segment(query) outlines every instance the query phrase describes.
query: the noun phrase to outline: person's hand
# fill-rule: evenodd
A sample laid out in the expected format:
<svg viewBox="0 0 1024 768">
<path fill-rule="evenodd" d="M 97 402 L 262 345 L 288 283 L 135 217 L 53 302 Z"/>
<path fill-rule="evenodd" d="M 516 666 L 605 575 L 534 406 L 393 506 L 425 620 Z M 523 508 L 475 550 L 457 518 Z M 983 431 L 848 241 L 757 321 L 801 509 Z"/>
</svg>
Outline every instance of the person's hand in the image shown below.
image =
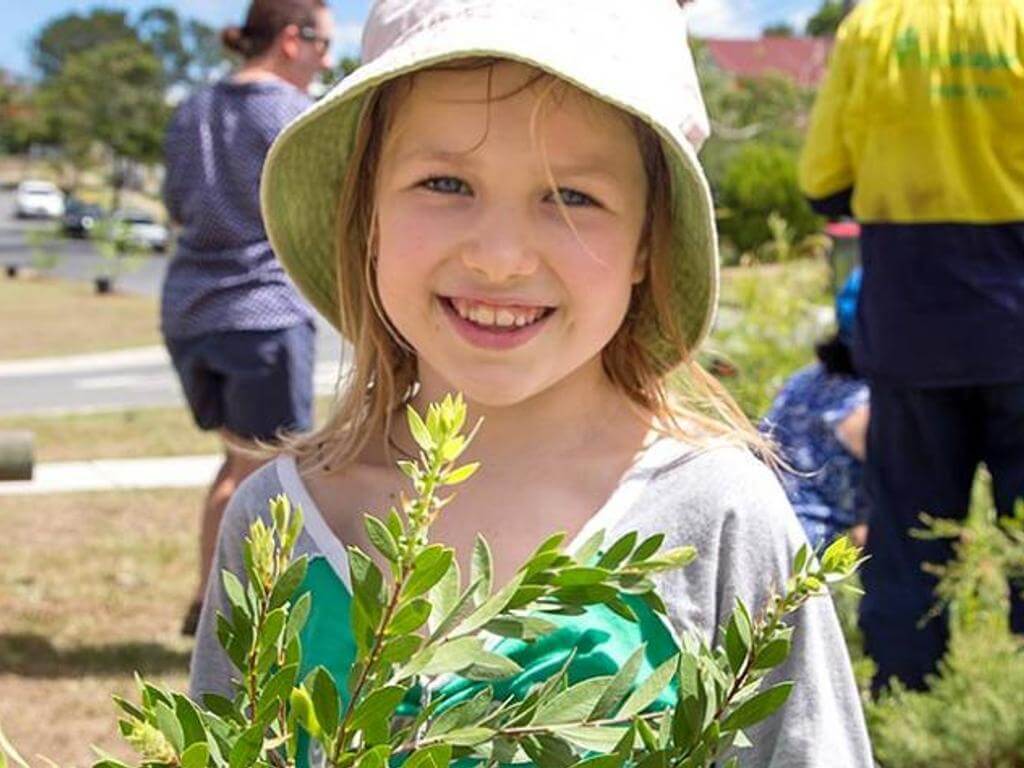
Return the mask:
<svg viewBox="0 0 1024 768">
<path fill-rule="evenodd" d="M 868 527 L 866 523 L 862 523 L 852 527 L 849 531 L 848 535 L 854 545 L 859 548 L 864 548 L 866 545 L 868 531 Z"/>
</svg>

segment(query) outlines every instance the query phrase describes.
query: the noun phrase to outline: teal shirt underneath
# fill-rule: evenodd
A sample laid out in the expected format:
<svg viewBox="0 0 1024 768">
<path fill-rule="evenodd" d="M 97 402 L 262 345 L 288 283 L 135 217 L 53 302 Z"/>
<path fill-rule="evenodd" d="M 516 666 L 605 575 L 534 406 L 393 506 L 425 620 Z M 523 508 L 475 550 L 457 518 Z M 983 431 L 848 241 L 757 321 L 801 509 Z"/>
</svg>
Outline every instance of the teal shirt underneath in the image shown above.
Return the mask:
<svg viewBox="0 0 1024 768">
<path fill-rule="evenodd" d="M 573 651 L 575 655 L 568 669 L 569 684 L 598 676 L 613 675 L 641 645 L 646 644 L 645 655 L 637 679 L 641 681 L 679 650 L 675 637 L 665 622 L 644 603 L 633 596 L 622 595 L 639 620 L 635 623 L 628 621 L 602 605 L 589 606 L 583 614 L 575 616 L 544 616 L 559 627 L 554 631 L 531 642 L 502 637 L 491 649 L 516 662 L 523 670 L 516 676 L 492 683 L 483 683 L 455 677 L 433 693 L 434 697 L 442 697 L 453 704 L 471 697 L 486 685 L 493 685 L 495 699 L 524 698 L 533 685 L 548 679 L 562 668 Z M 346 682 L 357 653 L 349 622 L 351 594 L 325 557 L 312 557 L 306 578 L 298 593 L 310 592 L 312 600 L 310 615 L 301 637 L 303 656 L 299 676 L 300 681 L 318 665 L 331 672 L 341 691 L 342 704 L 347 704 Z M 298 768 L 310 768 L 308 737 L 300 737 Z M 674 683 L 663 691 L 653 708 L 669 707 L 676 698 Z"/>
</svg>

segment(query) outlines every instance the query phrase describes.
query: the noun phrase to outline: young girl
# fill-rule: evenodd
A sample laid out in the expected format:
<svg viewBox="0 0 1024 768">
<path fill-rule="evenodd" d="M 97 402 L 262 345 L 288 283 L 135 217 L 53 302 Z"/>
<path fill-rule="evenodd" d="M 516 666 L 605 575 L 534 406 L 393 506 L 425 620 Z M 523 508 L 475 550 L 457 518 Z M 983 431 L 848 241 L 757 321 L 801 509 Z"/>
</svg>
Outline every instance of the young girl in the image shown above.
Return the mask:
<svg viewBox="0 0 1024 768">
<path fill-rule="evenodd" d="M 666 535 L 665 546 L 695 545 L 698 562 L 659 581 L 674 635 L 650 622 L 627 626 L 607 618 L 603 633 L 567 627 L 560 644 L 500 645 L 524 667 L 523 679 L 537 679 L 575 649 L 576 677 L 612 671 L 643 641 L 653 664 L 674 650 L 679 633 L 696 631 L 710 640 L 739 597 L 757 609 L 784 581 L 803 536 L 774 474 L 752 456 L 758 434 L 691 360 L 712 321 L 717 294 L 717 257 L 710 194 L 687 134 L 696 135 L 706 120 L 695 83 L 680 10 L 672 0 L 378 0 L 364 28 L 363 66 L 285 131 L 271 150 L 263 180 L 263 207 L 272 243 L 296 284 L 351 343 L 354 357 L 346 384 L 328 424 L 252 477 L 233 497 L 222 526 L 215 568 L 242 573 L 241 539 L 272 496 L 283 493 L 305 510 L 306 528 L 297 550 L 312 557 L 308 580 L 315 608 L 302 638 L 306 667 L 324 663 L 341 680 L 351 659 L 345 545 L 371 550 L 361 523 L 363 512 L 386 510 L 408 483 L 393 461 L 415 451 L 401 415 L 407 402 L 419 408 L 448 392 L 461 391 L 483 426 L 464 458 L 484 464 L 433 525 L 432 536 L 457 548 L 465 572 L 474 537 L 481 531 L 494 546 L 496 579 L 504 583 L 544 536 L 564 530 L 580 542 L 594 531 Z M 843 641 L 831 603 L 820 598 L 800 611 L 791 657 L 778 674 L 798 683 L 785 708 L 749 735 L 757 747 L 740 754 L 743 766 L 870 767 L 869 745 Z M 191 674 L 192 695 L 230 691 L 231 669 L 215 638 L 216 612 L 228 609 L 216 578 L 206 596 Z"/>
</svg>

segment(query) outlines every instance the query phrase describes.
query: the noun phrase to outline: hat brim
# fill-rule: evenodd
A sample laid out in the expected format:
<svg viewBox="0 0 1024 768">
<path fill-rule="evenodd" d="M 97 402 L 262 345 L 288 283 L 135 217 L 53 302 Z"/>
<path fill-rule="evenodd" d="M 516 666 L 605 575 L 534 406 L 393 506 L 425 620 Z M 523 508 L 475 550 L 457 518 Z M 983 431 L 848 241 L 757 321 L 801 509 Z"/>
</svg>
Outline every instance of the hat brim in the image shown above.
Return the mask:
<svg viewBox="0 0 1024 768">
<path fill-rule="evenodd" d="M 344 175 L 354 150 L 356 134 L 368 95 L 386 82 L 436 65 L 472 57 L 490 57 L 517 61 L 546 72 L 599 99 L 639 118 L 659 135 L 672 179 L 672 237 L 670 263 L 670 302 L 685 349 L 681 349 L 659 331 L 655 317 L 641 318 L 641 339 L 662 370 L 672 369 L 704 340 L 713 322 L 718 296 L 718 253 L 711 194 L 695 152 L 678 126 L 667 125 L 616 95 L 614 84 L 604 92 L 588 81 L 585 73 L 574 73 L 569 61 L 552 61 L 542 43 L 525 52 L 521 40 L 512 49 L 496 40 L 481 46 L 479 29 L 472 45 L 450 41 L 436 50 L 395 48 L 361 67 L 285 128 L 274 142 L 266 160 L 261 181 L 261 207 L 266 228 L 273 250 L 301 293 L 345 337 L 352 338 L 351 329 L 342 328 L 338 300 L 338 208 Z"/>
</svg>

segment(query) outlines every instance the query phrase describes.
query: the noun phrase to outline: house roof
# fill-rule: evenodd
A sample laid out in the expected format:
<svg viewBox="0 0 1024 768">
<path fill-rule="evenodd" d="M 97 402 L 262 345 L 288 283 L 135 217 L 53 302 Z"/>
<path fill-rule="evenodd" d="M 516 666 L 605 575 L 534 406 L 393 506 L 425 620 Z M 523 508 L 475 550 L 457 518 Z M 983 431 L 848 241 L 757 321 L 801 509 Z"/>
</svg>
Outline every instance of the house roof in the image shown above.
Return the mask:
<svg viewBox="0 0 1024 768">
<path fill-rule="evenodd" d="M 759 39 L 721 39 L 709 38 L 704 40 L 715 64 L 725 72 L 738 77 L 762 77 L 772 74 L 781 75 L 804 87 L 815 87 L 822 81 L 826 71 L 828 56 L 833 44 L 833 38 L 799 37 L 767 37 Z"/>
</svg>

